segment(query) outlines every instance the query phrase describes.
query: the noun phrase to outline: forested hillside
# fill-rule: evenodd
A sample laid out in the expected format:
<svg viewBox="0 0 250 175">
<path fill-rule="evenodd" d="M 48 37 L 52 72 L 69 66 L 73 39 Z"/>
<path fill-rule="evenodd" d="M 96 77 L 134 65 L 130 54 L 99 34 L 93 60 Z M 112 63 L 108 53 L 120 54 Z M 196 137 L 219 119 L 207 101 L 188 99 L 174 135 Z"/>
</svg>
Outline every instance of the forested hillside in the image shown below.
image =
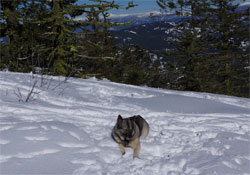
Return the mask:
<svg viewBox="0 0 250 175">
<path fill-rule="evenodd" d="M 139 43 L 146 42 L 140 45 L 133 45 L 117 44 L 115 35 L 111 34 L 109 29 L 128 25 L 133 22 L 121 23 L 110 20 L 110 9 L 128 9 L 134 7 L 134 3 L 128 3 L 127 7 L 121 7 L 118 2 L 114 1 L 95 0 L 89 1 L 65 0 L 55 0 L 47 1 L 39 0 L 17 1 L 2 0 L 1 5 L 1 41 L 7 38 L 7 42 L 1 42 L 1 56 L 0 69 L 19 72 L 31 72 L 39 74 L 60 75 L 68 77 L 78 77 L 85 78 L 91 76 L 102 78 L 107 78 L 113 81 L 131 84 L 182 90 L 208 92 L 239 96 L 249 97 L 249 8 L 239 8 L 239 4 L 245 1 L 227 0 L 228 1 L 215 0 L 182 0 L 178 1 L 166 0 L 156 0 L 163 13 L 171 13 L 180 19 L 173 25 L 165 21 L 159 22 L 160 29 L 154 27 L 155 33 L 150 32 L 145 36 L 137 36 Z M 132 30 L 126 29 L 130 35 L 139 35 Z M 154 47 L 158 52 L 153 54 L 149 47 Z M 131 39 L 127 37 L 118 38 L 123 41 Z M 172 30 L 166 33 L 170 26 Z M 158 39 L 158 45 L 153 45 Z M 76 20 L 79 16 L 82 20 Z"/>
<path fill-rule="evenodd" d="M 167 52 L 167 56 L 173 56 L 178 60 L 176 65 L 178 77 L 176 80 L 176 87 L 185 90 L 204 91 L 236 95 L 247 95 L 249 92 L 249 22 L 249 8 L 245 11 L 239 11 L 237 1 L 232 0 L 224 1 L 217 0 L 213 1 L 178 1 L 176 3 L 164 0 L 158 0 L 157 2 L 164 11 L 175 11 L 183 20 L 176 26 L 182 33 L 179 35 L 177 44 L 175 49 Z"/>
</svg>

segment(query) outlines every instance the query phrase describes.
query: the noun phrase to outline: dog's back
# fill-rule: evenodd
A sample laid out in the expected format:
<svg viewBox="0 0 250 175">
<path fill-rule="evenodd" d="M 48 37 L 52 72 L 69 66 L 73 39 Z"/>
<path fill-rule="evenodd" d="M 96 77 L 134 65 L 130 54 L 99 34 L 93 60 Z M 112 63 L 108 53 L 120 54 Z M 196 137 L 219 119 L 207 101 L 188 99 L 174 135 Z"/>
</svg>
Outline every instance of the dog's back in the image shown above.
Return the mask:
<svg viewBox="0 0 250 175">
<path fill-rule="evenodd" d="M 135 117 L 135 122 L 139 128 L 140 134 L 140 136 L 145 137 L 148 135 L 149 131 L 149 126 L 145 119 L 144 119 L 139 115 L 133 117 Z"/>
</svg>

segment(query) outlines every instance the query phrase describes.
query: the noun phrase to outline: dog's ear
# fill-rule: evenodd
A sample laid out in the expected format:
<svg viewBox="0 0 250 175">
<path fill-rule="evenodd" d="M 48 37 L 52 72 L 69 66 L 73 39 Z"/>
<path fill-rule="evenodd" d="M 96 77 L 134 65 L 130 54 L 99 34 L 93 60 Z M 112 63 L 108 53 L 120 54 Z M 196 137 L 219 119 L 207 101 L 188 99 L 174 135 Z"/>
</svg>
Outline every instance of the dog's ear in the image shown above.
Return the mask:
<svg viewBox="0 0 250 175">
<path fill-rule="evenodd" d="M 117 122 L 118 123 L 122 121 L 123 119 L 121 115 L 118 115 Z"/>
</svg>

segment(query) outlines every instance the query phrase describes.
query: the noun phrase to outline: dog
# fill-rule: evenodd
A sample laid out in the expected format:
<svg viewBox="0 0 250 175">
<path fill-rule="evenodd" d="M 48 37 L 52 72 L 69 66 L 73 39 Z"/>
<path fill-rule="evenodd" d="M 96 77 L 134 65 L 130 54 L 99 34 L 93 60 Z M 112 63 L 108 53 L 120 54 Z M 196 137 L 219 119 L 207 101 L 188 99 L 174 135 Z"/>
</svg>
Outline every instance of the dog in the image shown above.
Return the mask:
<svg viewBox="0 0 250 175">
<path fill-rule="evenodd" d="M 133 116 L 128 118 L 124 118 L 123 119 L 121 115 L 118 115 L 117 121 L 112 131 L 112 136 L 114 140 L 115 141 L 119 144 L 119 148 L 123 156 L 125 153 L 125 147 L 129 147 L 133 149 L 133 158 L 139 158 L 140 144 L 140 136 L 145 137 L 148 135 L 149 131 L 149 125 L 146 120 L 139 115 Z"/>
</svg>

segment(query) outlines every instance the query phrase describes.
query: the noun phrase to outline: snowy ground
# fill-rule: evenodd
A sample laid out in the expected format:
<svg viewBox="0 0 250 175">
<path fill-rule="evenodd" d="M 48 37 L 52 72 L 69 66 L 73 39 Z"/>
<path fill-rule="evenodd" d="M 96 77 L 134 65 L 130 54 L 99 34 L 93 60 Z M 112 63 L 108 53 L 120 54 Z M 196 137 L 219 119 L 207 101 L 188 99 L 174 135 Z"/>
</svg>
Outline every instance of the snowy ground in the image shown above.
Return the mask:
<svg viewBox="0 0 250 175">
<path fill-rule="evenodd" d="M 116 174 L 149 175 L 206 175 L 210 174 L 225 175 L 250 175 L 250 131 L 249 127 L 250 121 L 250 99 L 202 93 L 173 91 L 126 85 L 93 79 L 86 80 L 78 79 L 72 79 L 57 86 L 63 79 L 59 77 L 48 78 L 41 88 L 39 81 L 34 89 L 38 94 L 27 103 L 19 102 L 21 97 L 24 100 L 32 84 L 37 78 L 32 79 L 30 74 L 25 74 L 5 72 L 0 72 L 0 145 L 1 149 L 0 166 L 0 174 L 39 174 L 110 175 Z M 122 156 L 117 145 L 111 138 L 110 134 L 118 114 L 127 117 L 138 114 L 144 117 L 150 125 L 149 137 L 141 139 L 140 159 L 132 159 L 132 149 L 126 149 L 126 154 Z"/>
</svg>

